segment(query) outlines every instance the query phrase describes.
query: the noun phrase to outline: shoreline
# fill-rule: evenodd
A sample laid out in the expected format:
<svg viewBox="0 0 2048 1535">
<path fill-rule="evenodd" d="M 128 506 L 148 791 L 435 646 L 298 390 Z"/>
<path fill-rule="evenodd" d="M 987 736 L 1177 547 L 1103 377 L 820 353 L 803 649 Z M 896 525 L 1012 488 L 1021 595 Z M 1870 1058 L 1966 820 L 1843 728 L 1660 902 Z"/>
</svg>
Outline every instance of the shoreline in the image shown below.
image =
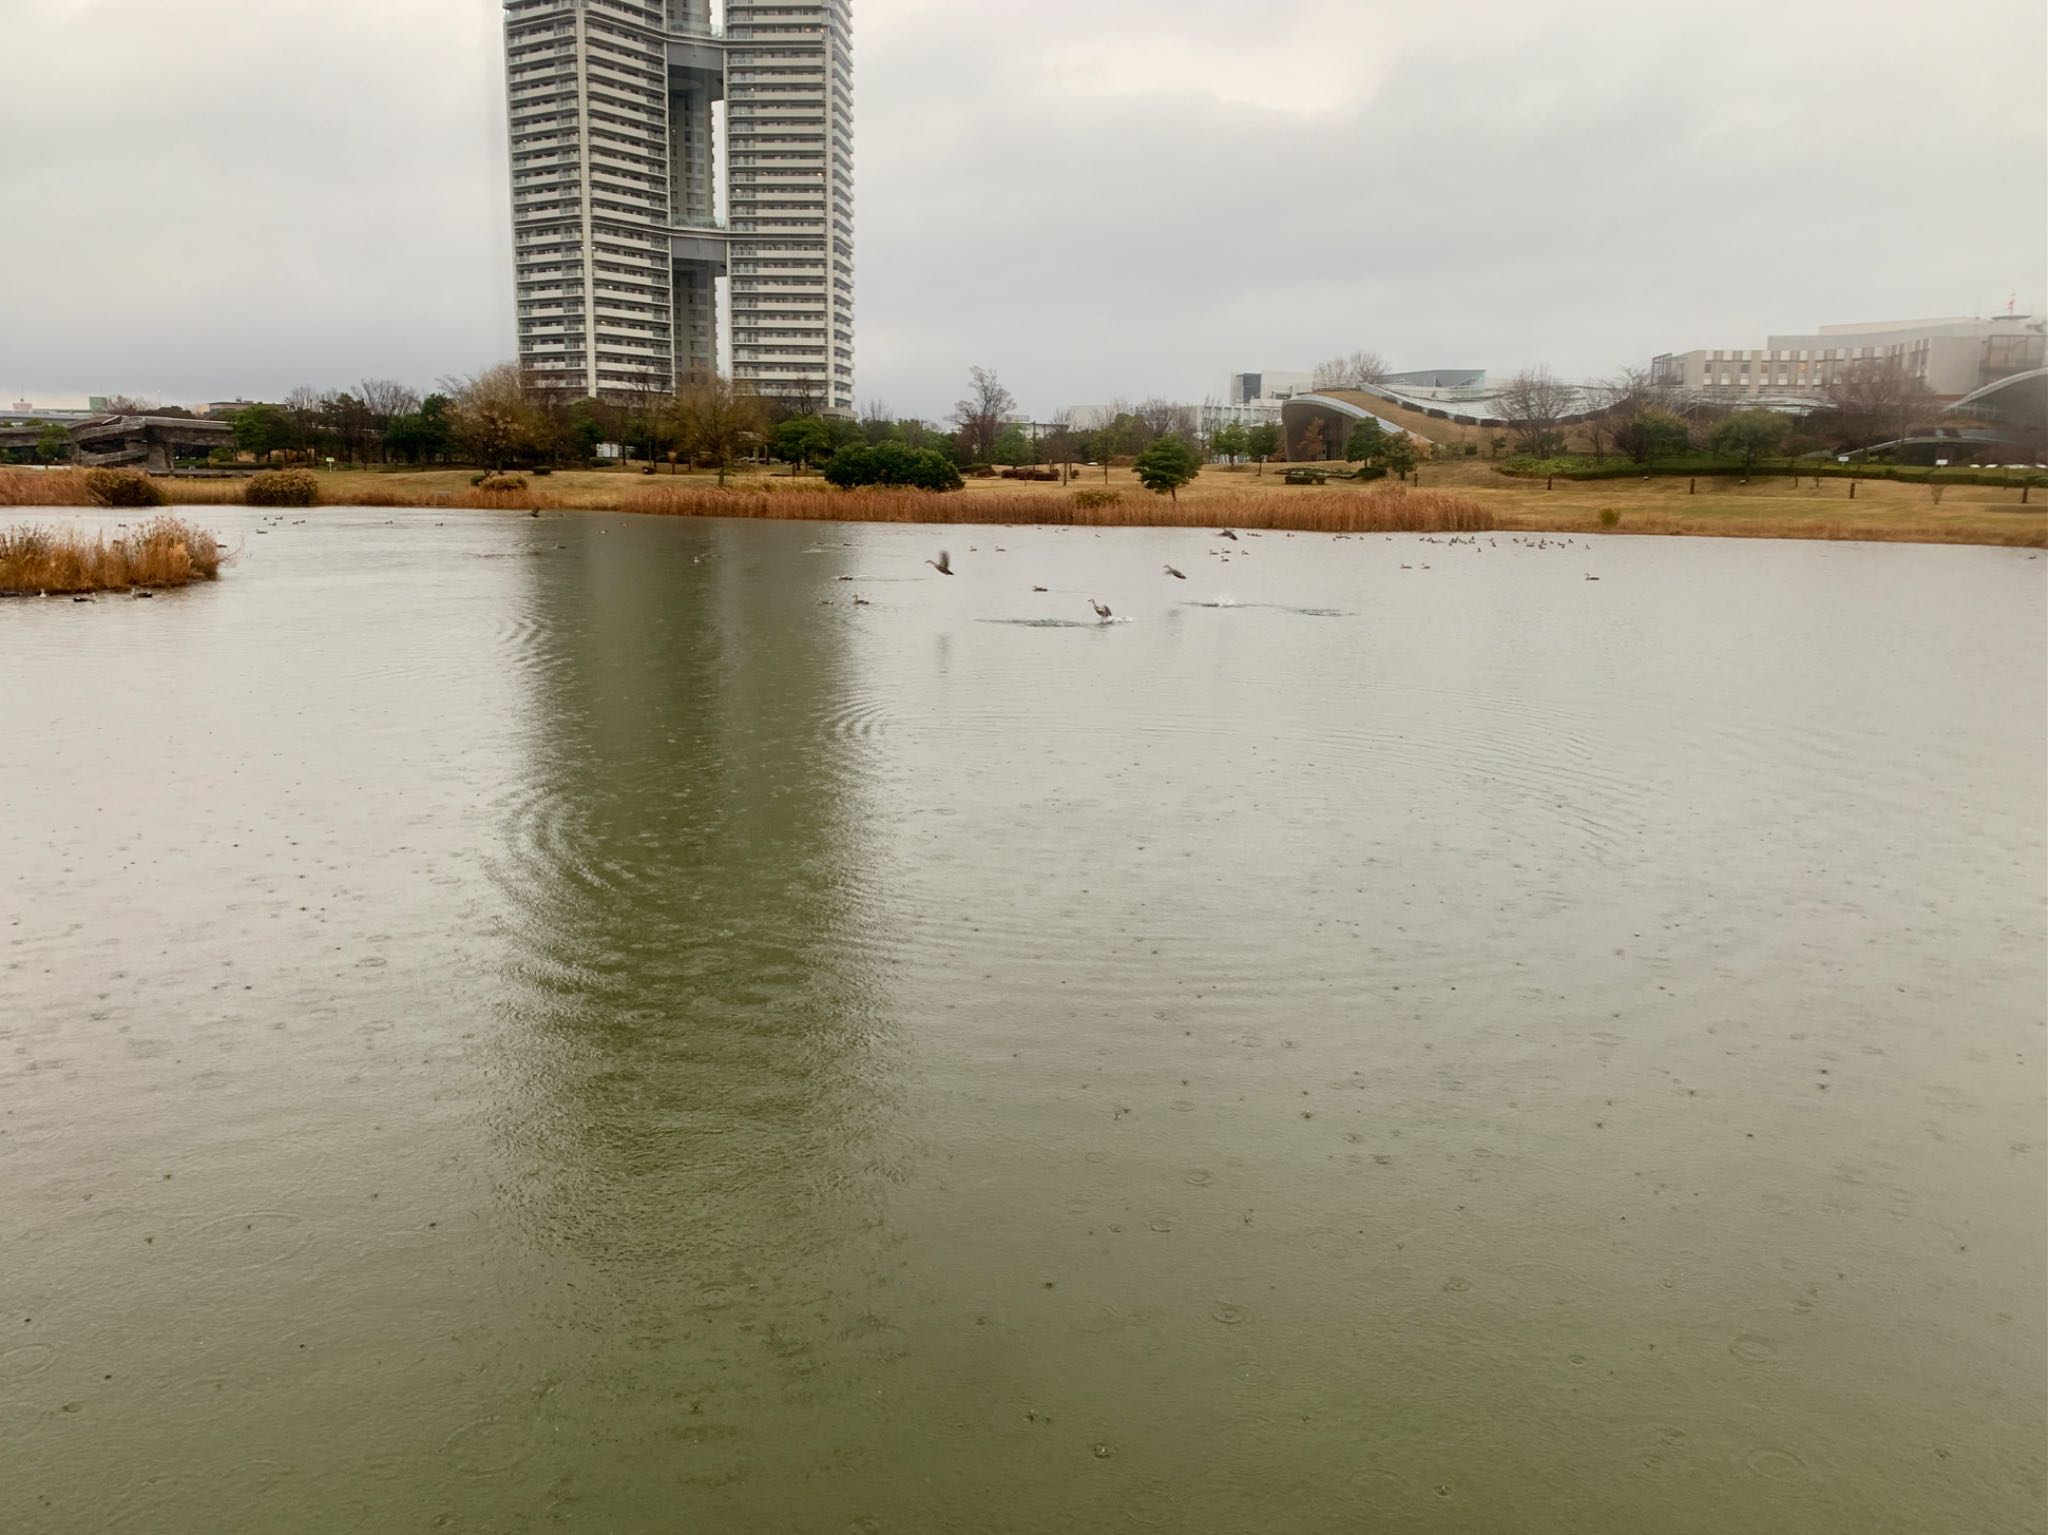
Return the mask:
<svg viewBox="0 0 2048 1535">
<path fill-rule="evenodd" d="M 574 511 L 770 520 L 1008 526 L 1248 528 L 1313 533 L 1422 532 L 1765 538 L 1833 542 L 1886 542 L 2048 549 L 2048 503 L 2019 504 L 2017 491 L 2000 487 L 1946 487 L 1938 499 L 1920 484 L 1865 481 L 1852 501 L 1846 483 L 1729 482 L 1692 492 L 1686 479 L 1561 482 L 1554 488 L 1468 465 L 1424 469 L 1420 488 L 1387 483 L 1292 487 L 1279 483 L 1277 465 L 1264 476 L 1212 466 L 1174 502 L 1145 492 L 1127 471 L 1092 472 L 1068 486 L 1027 481 L 974 481 L 966 491 L 834 491 L 815 477 L 737 475 L 721 490 L 708 472 L 648 476 L 615 470 L 568 471 L 528 476 L 522 489 L 483 491 L 468 470 L 320 472 L 320 506 L 427 510 Z M 94 509 L 66 471 L 0 470 L 0 514 Z M 157 478 L 171 507 L 244 506 L 242 480 Z"/>
</svg>

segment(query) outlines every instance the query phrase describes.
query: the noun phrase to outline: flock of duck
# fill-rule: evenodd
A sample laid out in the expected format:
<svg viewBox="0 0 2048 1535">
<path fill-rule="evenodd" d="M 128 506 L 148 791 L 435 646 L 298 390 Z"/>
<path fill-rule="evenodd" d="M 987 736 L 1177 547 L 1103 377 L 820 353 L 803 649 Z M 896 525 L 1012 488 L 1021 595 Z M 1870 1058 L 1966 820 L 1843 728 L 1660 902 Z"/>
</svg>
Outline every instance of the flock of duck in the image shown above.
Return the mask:
<svg viewBox="0 0 2048 1535">
<path fill-rule="evenodd" d="M 1511 535 L 1507 541 L 1510 546 L 1535 550 L 1560 550 L 1579 547 L 1574 538 L 1543 535 L 1527 537 Z M 1477 550 L 1483 547 L 1477 534 L 1442 538 L 1432 535 L 1424 535 L 1419 542 L 1448 548 L 1462 546 Z M 955 575 L 949 550 L 941 549 L 936 558 L 923 561 L 943 578 Z M 1092 596 L 1088 602 L 1099 621 L 1106 624 L 1115 619 L 1113 609 Z M 1170 563 L 1163 565 L 1163 573 L 1170 578 L 1186 582 L 1188 575 Z M 1238 533 L 1226 527 L 1218 531 L 1215 537 L 1233 544 L 1241 541 Z M 1208 552 L 1227 563 L 1232 555 L 1227 548 L 1214 548 Z M 868 598 L 855 594 L 851 603 L 858 608 L 872 606 Z M 1413 565 L 1403 562 L 1399 568 L 1403 571 L 1432 569 L 1429 564 Z M 1489 535 L 1483 545 L 1488 548 L 1500 548 L 1500 540 Z M 1341 541 L 1365 535 L 1335 534 L 1333 539 Z M 1035 585 L 1030 588 L 1034 594 L 1048 593 L 1048 587 Z M 1583 578 L 1589 582 L 1598 582 L 1600 577 L 1589 572 Z M 840 576 L 841 581 L 853 580 L 851 576 Z M 1290 538 L 1296 536 L 1290 532 L 1284 535 Z M 997 552 L 1006 552 L 998 545 Z"/>
</svg>

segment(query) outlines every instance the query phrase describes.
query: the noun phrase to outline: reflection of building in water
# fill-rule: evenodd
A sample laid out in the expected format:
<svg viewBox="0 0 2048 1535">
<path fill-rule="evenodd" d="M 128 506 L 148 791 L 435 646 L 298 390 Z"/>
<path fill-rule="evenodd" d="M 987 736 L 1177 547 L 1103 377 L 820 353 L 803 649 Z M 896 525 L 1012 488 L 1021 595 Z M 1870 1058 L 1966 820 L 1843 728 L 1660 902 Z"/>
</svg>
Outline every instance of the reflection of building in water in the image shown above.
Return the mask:
<svg viewBox="0 0 2048 1535">
<path fill-rule="evenodd" d="M 714 1379 L 759 1381 L 796 1362 L 827 1372 L 808 1347 L 820 1329 L 850 1325 L 835 1311 L 834 1284 L 861 1270 L 879 1227 L 877 1126 L 888 1114 L 894 1076 L 881 1040 L 875 952 L 863 909 L 857 747 L 833 725 L 848 716 L 844 608 L 814 605 L 822 556 L 805 556 L 809 530 L 748 528 L 746 551 L 721 549 L 717 526 L 629 520 L 569 527 L 570 547 L 530 562 L 533 653 L 526 778 L 504 823 L 498 877 L 514 914 L 515 1009 L 502 1032 L 508 1087 L 497 1108 L 503 1134 L 532 1178 L 519 1203 L 535 1240 L 592 1269 L 637 1349 L 671 1350 L 665 1365 L 707 1397 Z"/>
</svg>

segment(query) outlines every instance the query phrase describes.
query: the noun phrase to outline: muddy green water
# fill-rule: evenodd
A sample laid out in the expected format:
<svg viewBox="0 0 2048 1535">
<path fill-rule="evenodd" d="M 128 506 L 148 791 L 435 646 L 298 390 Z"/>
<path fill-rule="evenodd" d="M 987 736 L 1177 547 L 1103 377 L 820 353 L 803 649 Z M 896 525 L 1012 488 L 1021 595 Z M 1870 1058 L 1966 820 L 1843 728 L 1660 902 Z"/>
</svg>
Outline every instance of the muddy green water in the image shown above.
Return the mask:
<svg viewBox="0 0 2048 1535">
<path fill-rule="evenodd" d="M 2048 563 L 2009 551 L 1617 539 L 1559 548 L 1166 532 L 864 529 L 420 513 L 220 513 L 244 557 L 219 586 L 142 602 L 0 602 L 0 1528 L 13 1535 L 323 1532 L 1555 1532 L 1560 1535 L 2041 1531 L 2044 1524 L 2044 945 Z M 947 541 L 958 577 L 922 565 Z"/>
</svg>

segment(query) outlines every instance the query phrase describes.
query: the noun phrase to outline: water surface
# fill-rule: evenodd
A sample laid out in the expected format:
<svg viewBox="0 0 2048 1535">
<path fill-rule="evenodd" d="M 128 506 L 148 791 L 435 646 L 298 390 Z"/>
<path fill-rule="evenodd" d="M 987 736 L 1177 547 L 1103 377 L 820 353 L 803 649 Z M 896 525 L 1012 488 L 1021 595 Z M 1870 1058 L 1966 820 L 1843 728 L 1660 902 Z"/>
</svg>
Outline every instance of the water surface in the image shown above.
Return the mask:
<svg viewBox="0 0 2048 1535">
<path fill-rule="evenodd" d="M 244 552 L 221 584 L 142 602 L 0 604 L 0 1530 L 27 1532 L 1005 1531 L 2020 1532 L 2044 1528 L 2045 564 L 2017 551 L 1750 542 L 1214 538 L 1200 531 L 846 528 L 419 512 L 211 513 Z"/>
</svg>

